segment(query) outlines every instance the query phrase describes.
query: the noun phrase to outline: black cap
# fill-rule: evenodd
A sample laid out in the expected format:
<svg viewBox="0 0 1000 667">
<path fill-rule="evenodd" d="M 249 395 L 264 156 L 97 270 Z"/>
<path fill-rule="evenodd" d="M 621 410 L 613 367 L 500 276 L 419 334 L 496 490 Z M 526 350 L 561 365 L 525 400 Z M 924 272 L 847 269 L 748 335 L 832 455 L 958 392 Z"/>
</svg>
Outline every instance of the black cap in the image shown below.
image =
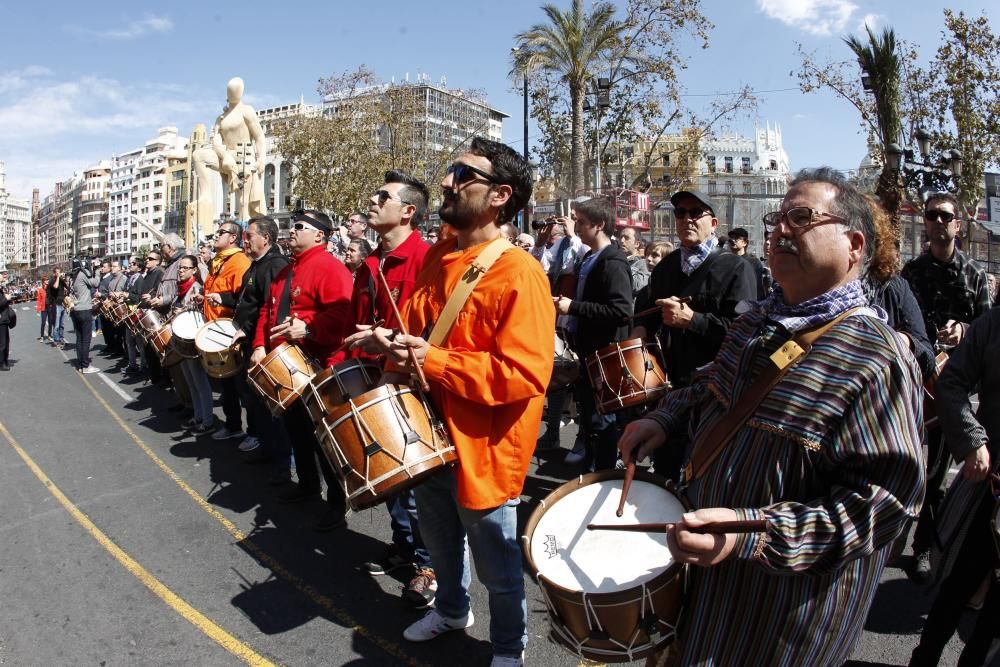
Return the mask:
<svg viewBox="0 0 1000 667">
<path fill-rule="evenodd" d="M 310 209 L 304 210 L 300 209 L 293 212 L 291 218 L 291 223 L 300 222 L 300 221 L 308 224 L 327 233 L 331 232 L 333 228 L 333 224 L 330 218 L 326 214 L 321 211 Z"/>
<path fill-rule="evenodd" d="M 697 190 L 681 190 L 673 194 L 670 199 L 671 203 L 675 206 L 677 206 L 677 200 L 684 196 L 688 196 L 694 198 L 713 213 L 713 217 L 716 213 L 716 206 L 712 199 L 705 194 Z"/>
</svg>

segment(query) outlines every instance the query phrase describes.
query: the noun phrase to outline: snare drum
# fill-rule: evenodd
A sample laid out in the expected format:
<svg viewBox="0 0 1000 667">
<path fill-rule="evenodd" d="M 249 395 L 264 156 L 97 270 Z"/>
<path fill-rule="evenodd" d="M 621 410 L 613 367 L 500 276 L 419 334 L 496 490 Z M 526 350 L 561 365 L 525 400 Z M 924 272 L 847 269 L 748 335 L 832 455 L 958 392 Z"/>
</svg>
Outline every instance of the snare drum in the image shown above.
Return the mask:
<svg viewBox="0 0 1000 667">
<path fill-rule="evenodd" d="M 139 336 L 141 329 L 139 325 L 139 321 L 144 311 L 135 305 L 130 305 L 127 316 L 125 319 L 125 324 L 134 336 Z"/>
<path fill-rule="evenodd" d="M 588 357 L 586 361 L 587 372 L 594 391 L 597 413 L 608 414 L 625 408 L 644 404 L 659 399 L 671 386 L 660 362 L 660 345 L 656 342 L 646 342 L 637 338 L 607 345 Z"/>
<path fill-rule="evenodd" d="M 319 427 L 325 417 L 337 407 L 374 388 L 378 383 L 382 374 L 381 367 L 372 361 L 360 359 L 350 359 L 318 372 L 310 381 L 309 385 L 303 396 L 304 404 L 314 424 Z"/>
<path fill-rule="evenodd" d="M 152 337 L 164 324 L 163 319 L 159 312 L 152 309 L 141 310 L 139 318 L 138 325 L 140 333 L 147 343 L 152 344 Z"/>
<path fill-rule="evenodd" d="M 120 326 L 126 318 L 128 314 L 128 308 L 123 302 L 115 301 L 110 301 L 106 307 L 108 319 L 116 326 Z"/>
<path fill-rule="evenodd" d="M 581 658 L 604 662 L 636 661 L 673 642 L 683 603 L 686 568 L 674 560 L 668 548 L 665 533 L 606 531 L 587 531 L 588 523 L 619 524 L 678 522 L 686 508 L 665 480 L 644 472 L 636 472 L 622 518 L 616 516 L 625 471 L 613 470 L 584 475 L 557 488 L 535 508 L 526 525 L 522 541 L 529 569 L 538 582 L 547 608 L 553 640 Z"/>
<path fill-rule="evenodd" d="M 237 329 L 231 318 L 220 318 L 204 324 L 198 331 L 195 338 L 195 345 L 203 368 L 210 377 L 221 378 L 227 378 L 236 374 L 242 366 L 244 358 L 243 349 L 238 345 L 233 344 Z"/>
<path fill-rule="evenodd" d="M 171 346 L 184 358 L 195 358 L 199 356 L 195 341 L 198 332 L 206 321 L 202 312 L 194 310 L 184 310 L 179 312 L 171 318 L 170 323 L 172 331 Z"/>
<path fill-rule="evenodd" d="M 261 362 L 248 370 L 248 382 L 262 397 L 273 415 L 278 416 L 297 400 L 308 387 L 310 379 L 321 370 L 320 366 L 299 348 L 289 343 L 282 343 L 269 352 Z"/>
<path fill-rule="evenodd" d="M 323 451 L 343 483 L 347 501 L 354 510 L 371 507 L 413 487 L 425 477 L 457 462 L 457 454 L 447 435 L 443 424 L 433 413 L 429 401 L 421 392 L 404 385 L 382 385 L 349 400 L 322 418 L 317 426 L 316 435 Z"/>
<path fill-rule="evenodd" d="M 178 353 L 172 344 L 172 328 L 170 323 L 166 323 L 150 336 L 149 340 L 150 344 L 158 354 L 161 360 L 161 365 L 164 367 L 172 366 L 183 361 L 184 357 Z"/>
</svg>

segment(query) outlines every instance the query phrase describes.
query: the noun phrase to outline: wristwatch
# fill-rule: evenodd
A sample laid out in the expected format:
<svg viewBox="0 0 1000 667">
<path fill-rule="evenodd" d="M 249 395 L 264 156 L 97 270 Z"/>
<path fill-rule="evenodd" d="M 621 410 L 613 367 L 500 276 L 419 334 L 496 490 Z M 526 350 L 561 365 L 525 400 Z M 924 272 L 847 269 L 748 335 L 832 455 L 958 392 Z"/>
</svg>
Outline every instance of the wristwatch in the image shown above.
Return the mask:
<svg viewBox="0 0 1000 667">
<path fill-rule="evenodd" d="M 304 338 L 310 338 L 312 333 L 311 330 L 307 324 L 304 324 Z"/>
</svg>

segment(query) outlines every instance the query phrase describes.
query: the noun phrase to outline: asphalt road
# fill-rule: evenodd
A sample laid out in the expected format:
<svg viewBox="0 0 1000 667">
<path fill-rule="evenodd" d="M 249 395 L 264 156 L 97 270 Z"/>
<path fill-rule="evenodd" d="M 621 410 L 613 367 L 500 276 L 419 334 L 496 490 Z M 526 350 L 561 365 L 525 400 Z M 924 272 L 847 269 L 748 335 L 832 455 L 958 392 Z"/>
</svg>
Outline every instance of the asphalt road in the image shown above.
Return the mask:
<svg viewBox="0 0 1000 667">
<path fill-rule="evenodd" d="M 94 364 L 109 372 L 85 376 L 74 372 L 72 348 L 62 352 L 35 341 L 38 321 L 32 304 L 21 304 L 18 328 L 12 332 L 12 373 L 0 373 L 0 641 L 0 665 L 227 665 L 240 663 L 302 665 L 488 665 L 488 613 L 484 588 L 473 583 L 475 626 L 423 644 L 411 644 L 400 636 L 404 627 L 421 616 L 398 599 L 403 578 L 364 576 L 357 564 L 379 555 L 390 534 L 387 513 L 379 508 L 350 516 L 348 531 L 322 534 L 311 529 L 324 510 L 321 504 L 286 506 L 276 503 L 274 489 L 267 484 L 268 470 L 241 463 L 236 440 L 221 443 L 182 434 L 167 406 L 173 403 L 171 394 L 111 371 L 115 360 L 102 356 L 103 339 L 94 338 Z M 930 593 L 910 583 L 900 570 L 889 568 L 851 665 L 906 665 L 931 600 Z M 530 615 L 528 665 L 578 665 L 580 661 L 548 641 L 548 624 L 538 587 L 526 576 Z M 535 461 L 530 472 L 520 512 L 522 526 L 540 498 L 576 473 L 558 455 Z M 953 639 L 943 664 L 955 664 L 962 642 Z M 575 426 L 562 429 L 563 447 L 571 447 Z M 971 630 L 971 617 L 964 619 L 962 633 Z"/>
</svg>

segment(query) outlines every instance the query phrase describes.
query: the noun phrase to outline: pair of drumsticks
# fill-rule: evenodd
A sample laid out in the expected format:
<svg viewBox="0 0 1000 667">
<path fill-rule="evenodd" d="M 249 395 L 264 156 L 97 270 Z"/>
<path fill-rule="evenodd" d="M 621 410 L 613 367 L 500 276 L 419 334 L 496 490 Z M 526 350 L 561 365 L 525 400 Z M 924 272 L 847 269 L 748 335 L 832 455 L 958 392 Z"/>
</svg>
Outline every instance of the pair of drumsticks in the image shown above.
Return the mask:
<svg viewBox="0 0 1000 667">
<path fill-rule="evenodd" d="M 702 534 L 718 534 L 762 532 L 766 530 L 766 520 L 734 520 L 716 522 L 699 527 L 687 527 L 688 532 Z M 672 526 L 680 525 L 677 521 L 667 523 L 609 524 L 587 524 L 587 530 L 606 530 L 632 532 L 664 532 Z M 627 498 L 636 470 L 636 463 L 634 453 L 627 464 L 619 505 L 616 511 L 616 517 L 622 517 Z"/>
</svg>

